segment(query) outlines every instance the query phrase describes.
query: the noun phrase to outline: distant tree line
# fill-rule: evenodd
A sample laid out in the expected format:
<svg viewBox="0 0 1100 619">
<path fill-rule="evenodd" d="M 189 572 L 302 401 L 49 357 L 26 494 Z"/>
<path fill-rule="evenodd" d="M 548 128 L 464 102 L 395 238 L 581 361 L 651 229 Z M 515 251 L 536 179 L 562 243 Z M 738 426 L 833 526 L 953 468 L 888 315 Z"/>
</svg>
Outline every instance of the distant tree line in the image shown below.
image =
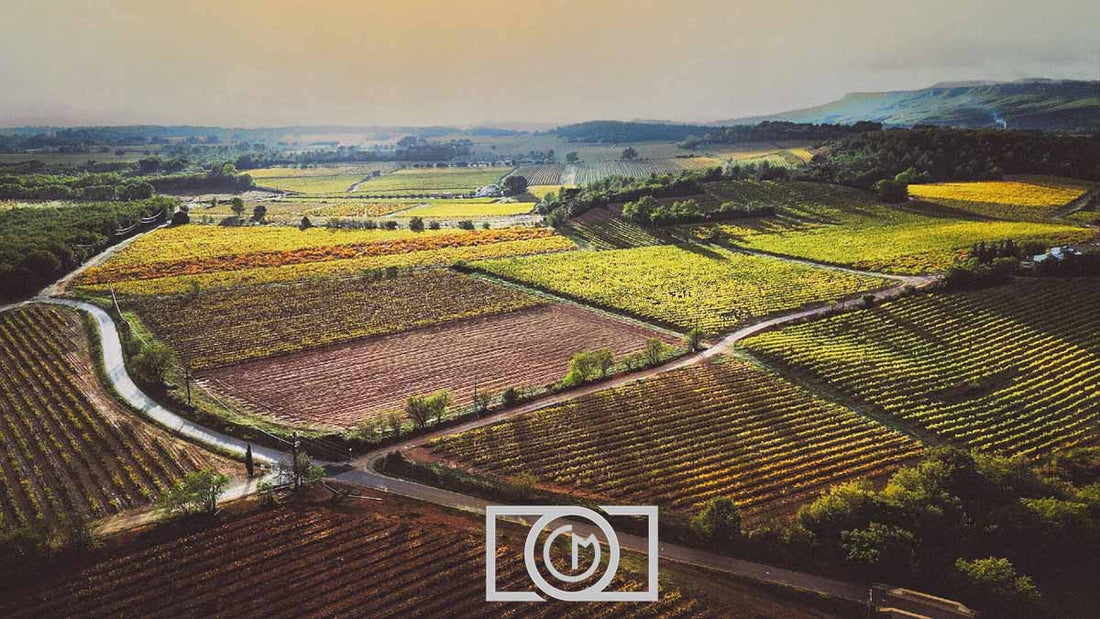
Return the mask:
<svg viewBox="0 0 1100 619">
<path fill-rule="evenodd" d="M 105 243 L 115 240 L 114 236 L 118 227 L 126 227 L 159 212 L 169 215 L 178 202 L 173 199 L 161 197 L 148 200 L 129 202 L 101 202 L 69 207 L 50 207 L 16 208 L 0 212 L 0 298 L 13 299 L 33 293 L 65 274 L 102 249 Z"/>
<path fill-rule="evenodd" d="M 1100 135 L 1076 136 L 1026 131 L 1007 131 L 991 129 L 957 129 L 920 126 L 914 128 L 863 132 L 829 142 L 812 161 L 808 173 L 809 178 L 870 189 L 879 180 L 901 178 L 906 182 L 927 182 L 999 179 L 1008 174 L 1044 174 L 1100 180 Z"/>
</svg>

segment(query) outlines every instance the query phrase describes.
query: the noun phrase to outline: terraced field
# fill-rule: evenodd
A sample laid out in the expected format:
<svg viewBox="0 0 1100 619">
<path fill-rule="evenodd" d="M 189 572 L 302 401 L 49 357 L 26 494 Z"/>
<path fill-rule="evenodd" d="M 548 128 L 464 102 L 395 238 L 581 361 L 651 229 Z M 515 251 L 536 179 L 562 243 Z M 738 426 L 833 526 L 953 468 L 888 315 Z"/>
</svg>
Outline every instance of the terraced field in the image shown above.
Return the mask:
<svg viewBox="0 0 1100 619">
<path fill-rule="evenodd" d="M 580 216 L 568 220 L 567 227 L 572 235 L 585 241 L 591 248 L 601 250 L 662 245 L 667 242 L 650 231 L 634 223 L 621 218 L 608 207 L 592 209 Z"/>
<path fill-rule="evenodd" d="M 716 227 L 722 243 L 773 253 L 872 271 L 901 274 L 917 274 L 944 270 L 956 261 L 960 254 L 979 241 L 991 242 L 1011 239 L 1019 243 L 1032 241 L 1050 245 L 1085 241 L 1093 237 L 1094 231 L 1079 226 L 1048 223 L 959 219 L 959 211 L 947 211 L 937 205 L 913 203 L 903 206 L 889 206 L 879 203 L 869 194 L 855 189 L 812 183 L 767 183 L 747 181 L 704 184 L 707 193 L 697 199 L 704 208 L 711 208 L 724 201 L 740 204 L 768 205 L 778 209 L 776 216 L 695 227 L 698 235 L 710 237 Z"/>
<path fill-rule="evenodd" d="M 1056 177 L 1024 176 L 1001 181 L 987 181 L 910 185 L 910 196 L 985 216 L 1006 219 L 1032 219 L 1049 217 L 1060 208 L 1084 194 L 1094 183 L 1086 181 Z"/>
<path fill-rule="evenodd" d="M 1075 445 L 1097 443 L 1100 434 L 1100 287 L 1077 280 L 1033 280 L 976 292 L 915 296 L 878 307 L 766 333 L 745 341 L 746 349 L 772 362 L 816 380 L 949 441 L 992 452 L 1037 456 Z"/>
<path fill-rule="evenodd" d="M 513 228 L 471 231 L 441 230 L 412 231 L 299 229 L 279 227 L 213 228 L 195 225 L 161 230 L 143 237 L 98 267 L 89 269 L 75 282 L 76 286 L 93 291 L 104 291 L 112 287 L 120 294 L 167 294 L 256 284 L 350 275 L 373 269 L 451 265 L 457 261 L 568 250 L 576 248 L 572 242 L 549 229 L 539 228 Z"/>
<path fill-rule="evenodd" d="M 359 185 L 354 193 L 374 195 L 416 195 L 436 193 L 470 193 L 480 187 L 495 183 L 510 172 L 513 168 L 501 167 L 468 167 L 464 168 L 407 168 L 369 180 Z"/>
<path fill-rule="evenodd" d="M 613 319 L 570 305 L 552 304 L 501 314 L 483 316 L 267 359 L 257 360 L 198 373 L 201 382 L 210 390 L 228 396 L 263 415 L 282 421 L 341 429 L 350 427 L 364 419 L 379 421 L 389 412 L 402 410 L 407 397 L 449 388 L 458 407 L 470 405 L 475 388 L 499 396 L 506 387 L 541 388 L 564 377 L 570 358 L 579 351 L 610 347 L 618 357 L 642 351 L 648 337 L 661 337 L 670 345 L 677 340 L 637 325 Z"/>
<path fill-rule="evenodd" d="M 231 515 L 215 526 L 186 534 L 155 531 L 125 545 L 111 555 L 104 553 L 93 563 L 38 584 L 30 592 L 0 601 L 0 614 L 6 617 L 79 616 L 207 616 L 270 617 L 274 608 L 299 616 L 446 616 L 454 617 L 519 616 L 686 616 L 707 614 L 706 608 L 666 583 L 657 602 L 578 604 L 551 602 L 540 604 L 492 604 L 485 602 L 485 535 L 476 522 L 422 507 L 399 504 L 389 498 L 369 503 L 371 511 L 358 507 L 326 507 L 319 504 Z M 508 590 L 532 590 L 521 554 L 522 539 L 503 539 L 498 548 L 498 582 Z M 620 569 L 615 590 L 636 590 L 646 586 L 642 577 Z M 793 602 L 777 602 L 788 613 L 804 616 Z"/>
<path fill-rule="evenodd" d="M 369 336 L 385 334 L 472 317 L 507 312 L 543 304 L 541 299 L 481 280 L 443 270 L 421 270 L 390 277 L 350 277 L 292 284 L 275 284 L 165 296 L 140 296 L 120 301 L 124 309 L 135 309 L 156 334 L 197 370 L 349 341 Z"/>
<path fill-rule="evenodd" d="M 790 510 L 832 483 L 851 478 L 884 476 L 920 453 L 919 442 L 819 398 L 783 380 L 737 361 L 720 359 L 671 371 L 641 382 L 585 396 L 571 402 L 467 432 L 438 439 L 430 443 L 431 454 L 492 475 L 507 477 L 530 474 L 552 487 L 631 504 L 651 504 L 690 514 L 712 496 L 730 496 L 749 514 Z"/>
<path fill-rule="evenodd" d="M 695 246 L 690 249 L 667 245 L 595 252 L 577 252 L 478 262 L 474 267 L 504 278 L 521 282 L 643 319 L 685 330 L 698 326 L 711 333 L 723 332 L 745 322 L 771 313 L 836 299 L 885 286 L 887 282 L 882 279 L 816 268 L 781 260 L 738 253 L 712 246 Z"/>
<path fill-rule="evenodd" d="M 226 461 L 171 438 L 140 421 L 116 404 L 97 382 L 82 324 L 75 312 L 51 306 L 33 305 L 0 313 L 0 438 L 5 446 L 0 461 L 0 527 L 6 530 L 17 526 L 42 524 L 55 527 L 78 517 L 101 517 L 131 508 L 150 505 L 161 491 L 191 471 L 212 466 L 227 467 Z"/>
</svg>

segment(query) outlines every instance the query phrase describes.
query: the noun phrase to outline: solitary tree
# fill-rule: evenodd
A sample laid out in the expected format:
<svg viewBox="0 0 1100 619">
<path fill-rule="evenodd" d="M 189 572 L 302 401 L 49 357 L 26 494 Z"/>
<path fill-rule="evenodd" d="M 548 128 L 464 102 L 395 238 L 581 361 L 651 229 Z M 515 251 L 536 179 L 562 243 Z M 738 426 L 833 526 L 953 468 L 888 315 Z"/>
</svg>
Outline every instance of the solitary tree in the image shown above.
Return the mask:
<svg viewBox="0 0 1100 619">
<path fill-rule="evenodd" d="M 245 457 L 245 465 L 248 477 L 251 478 L 254 476 L 254 463 L 252 450 L 250 442 L 247 446 Z"/>
<path fill-rule="evenodd" d="M 243 199 L 238 196 L 232 199 L 231 205 L 231 209 L 239 220 L 243 215 L 245 204 Z"/>
<path fill-rule="evenodd" d="M 262 204 L 258 204 L 254 207 L 252 217 L 253 221 L 258 222 L 263 222 L 266 217 L 267 207 Z"/>
<path fill-rule="evenodd" d="M 161 508 L 171 513 L 179 513 L 186 514 L 204 511 L 208 513 L 215 513 L 217 506 L 217 501 L 229 479 L 224 475 L 212 469 L 206 469 L 189 473 L 185 478 L 167 491 L 161 496 L 158 502 Z"/>
<path fill-rule="evenodd" d="M 644 353 L 646 364 L 653 366 L 659 364 L 666 353 L 667 347 L 660 339 L 654 337 L 647 340 Z"/>
<path fill-rule="evenodd" d="M 425 396 L 417 395 L 407 397 L 405 408 L 405 414 L 419 429 L 423 430 L 426 426 L 432 414 L 432 410 Z"/>
<path fill-rule="evenodd" d="M 165 376 L 171 364 L 171 353 L 165 345 L 157 341 L 153 341 L 143 346 L 140 352 L 134 356 L 132 363 L 134 374 L 139 380 L 150 385 L 160 386 L 164 383 Z"/>
<path fill-rule="evenodd" d="M 576 151 L 573 151 L 566 154 L 566 161 L 570 164 L 574 164 L 578 162 L 580 158 Z"/>
<path fill-rule="evenodd" d="M 685 343 L 689 350 L 689 352 L 696 352 L 699 348 L 704 335 L 703 330 L 698 327 L 695 327 L 688 331 L 684 338 Z"/>
<path fill-rule="evenodd" d="M 728 497 L 718 496 L 707 501 L 702 511 L 692 517 L 690 524 L 692 531 L 705 541 L 727 548 L 733 545 L 741 537 L 741 519 L 738 507 L 734 501 Z"/>
<path fill-rule="evenodd" d="M 514 175 L 510 175 L 504 181 L 504 187 L 506 195 L 517 195 L 525 193 L 529 184 L 527 180 L 524 176 Z"/>
<path fill-rule="evenodd" d="M 420 232 L 424 230 L 425 226 L 423 218 L 418 216 L 413 216 L 410 220 L 408 225 L 410 230 L 416 232 Z"/>
<path fill-rule="evenodd" d="M 638 156 L 637 151 L 631 147 L 628 147 L 622 151 L 621 158 L 624 161 L 630 161 L 635 160 Z"/>
</svg>

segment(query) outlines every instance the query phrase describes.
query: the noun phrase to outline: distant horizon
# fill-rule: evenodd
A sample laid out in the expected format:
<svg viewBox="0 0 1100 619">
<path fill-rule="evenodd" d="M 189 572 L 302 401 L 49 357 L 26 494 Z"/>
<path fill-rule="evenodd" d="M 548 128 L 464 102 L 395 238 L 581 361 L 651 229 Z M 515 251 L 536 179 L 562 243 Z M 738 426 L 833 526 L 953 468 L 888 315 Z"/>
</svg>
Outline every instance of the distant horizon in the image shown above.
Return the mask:
<svg viewBox="0 0 1100 619">
<path fill-rule="evenodd" d="M 703 0 L 668 3 L 645 0 L 546 0 L 521 4 L 504 0 L 472 0 L 457 5 L 426 0 L 379 4 L 342 0 L 306 5 L 286 0 L 195 1 L 184 4 L 153 4 L 129 0 L 98 1 L 44 0 L 16 3 L 4 12 L 5 36 L 0 39 L 0 84 L 0 123 L 4 126 L 60 126 L 183 125 L 251 128 L 326 125 L 363 126 L 494 126 L 529 123 L 567 124 L 592 119 L 658 119 L 673 122 L 709 123 L 812 107 L 854 92 L 910 90 L 934 83 L 978 79 L 1009 81 L 1039 74 L 1056 79 L 1100 79 L 1100 45 L 1093 28 L 1100 20 L 1100 3 L 1056 0 L 1041 4 L 1009 0 L 992 9 L 980 0 L 934 0 L 916 5 L 887 5 L 869 0 L 839 0 L 824 6 L 788 1 L 746 5 Z"/>
<path fill-rule="evenodd" d="M 395 128 L 424 129 L 437 127 L 461 130 L 494 129 L 534 132 L 550 130 L 556 127 L 587 122 L 606 121 L 636 123 L 699 125 L 723 121 L 749 120 L 753 118 L 776 115 L 827 104 L 851 95 L 917 91 L 935 88 L 946 88 L 1033 82 L 1092 82 L 1100 85 L 1100 78 L 1090 78 L 1029 76 L 1015 79 L 999 80 L 988 78 L 975 78 L 935 82 L 926 86 L 907 88 L 851 91 L 832 99 L 798 108 L 788 108 L 768 111 L 755 115 L 710 119 L 639 118 L 591 118 L 567 121 L 519 120 L 490 123 L 467 123 L 355 124 L 320 122 L 283 125 L 239 125 L 187 123 L 128 122 L 93 124 L 35 124 L 12 125 L 0 124 L 0 130 L 33 129 L 69 129 L 107 127 L 119 128 L 144 126 L 169 128 L 176 127 L 205 127 L 229 130 L 322 129 L 391 129 Z"/>
</svg>

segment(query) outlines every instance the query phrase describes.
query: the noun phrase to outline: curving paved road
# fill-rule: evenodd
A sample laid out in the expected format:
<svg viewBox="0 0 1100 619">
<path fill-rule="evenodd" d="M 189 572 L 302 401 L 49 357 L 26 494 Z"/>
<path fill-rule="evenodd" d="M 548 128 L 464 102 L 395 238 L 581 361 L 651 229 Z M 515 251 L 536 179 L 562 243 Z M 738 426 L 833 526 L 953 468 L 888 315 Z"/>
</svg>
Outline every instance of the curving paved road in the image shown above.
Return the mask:
<svg viewBox="0 0 1100 619">
<path fill-rule="evenodd" d="M 76 300 L 38 297 L 31 301 L 65 306 L 82 310 L 91 315 L 99 333 L 104 366 L 108 378 L 117 393 L 128 403 L 147 417 L 176 434 L 197 442 L 214 450 L 232 454 L 243 458 L 247 447 L 247 442 L 210 429 L 177 415 L 157 403 L 138 388 L 126 371 L 120 338 L 114 322 L 110 315 L 95 305 Z M 256 460 L 270 464 L 289 460 L 289 454 L 255 444 L 252 454 Z"/>
<path fill-rule="evenodd" d="M 685 356 L 674 362 L 546 397 L 495 415 L 474 420 L 371 451 L 356 460 L 354 468 L 335 474 L 337 480 L 442 506 L 482 514 L 489 502 L 479 498 L 384 475 L 376 471 L 376 463 L 389 452 L 412 449 L 437 436 L 469 430 L 567 401 L 595 392 L 624 385 L 705 360 L 726 351 L 738 341 L 769 329 L 835 311 L 827 306 L 784 313 L 730 333 L 708 349 Z M 79 309 L 91 315 L 99 332 L 107 376 L 117 393 L 145 416 L 174 432 L 217 451 L 243 456 L 247 445 L 244 441 L 207 428 L 180 416 L 159 405 L 138 388 L 126 371 L 118 332 L 111 316 L 97 306 L 81 301 L 55 298 L 73 277 L 99 263 L 141 235 L 137 235 L 95 257 L 27 302 L 51 303 Z M 825 594 L 844 600 L 866 602 L 868 589 L 862 585 L 728 557 L 674 544 L 662 543 L 659 547 L 659 558 L 721 571 L 756 580 Z M 892 277 L 902 285 L 872 293 L 879 300 L 899 295 L 906 285 L 928 285 L 935 277 Z M 289 453 L 261 446 L 253 446 L 253 457 L 268 464 L 289 461 Z M 646 539 L 622 533 L 619 538 L 624 548 L 644 553 Z M 249 480 L 230 488 L 229 499 L 255 492 L 258 480 Z M 836 305 L 850 307 L 862 302 L 860 297 Z"/>
</svg>

